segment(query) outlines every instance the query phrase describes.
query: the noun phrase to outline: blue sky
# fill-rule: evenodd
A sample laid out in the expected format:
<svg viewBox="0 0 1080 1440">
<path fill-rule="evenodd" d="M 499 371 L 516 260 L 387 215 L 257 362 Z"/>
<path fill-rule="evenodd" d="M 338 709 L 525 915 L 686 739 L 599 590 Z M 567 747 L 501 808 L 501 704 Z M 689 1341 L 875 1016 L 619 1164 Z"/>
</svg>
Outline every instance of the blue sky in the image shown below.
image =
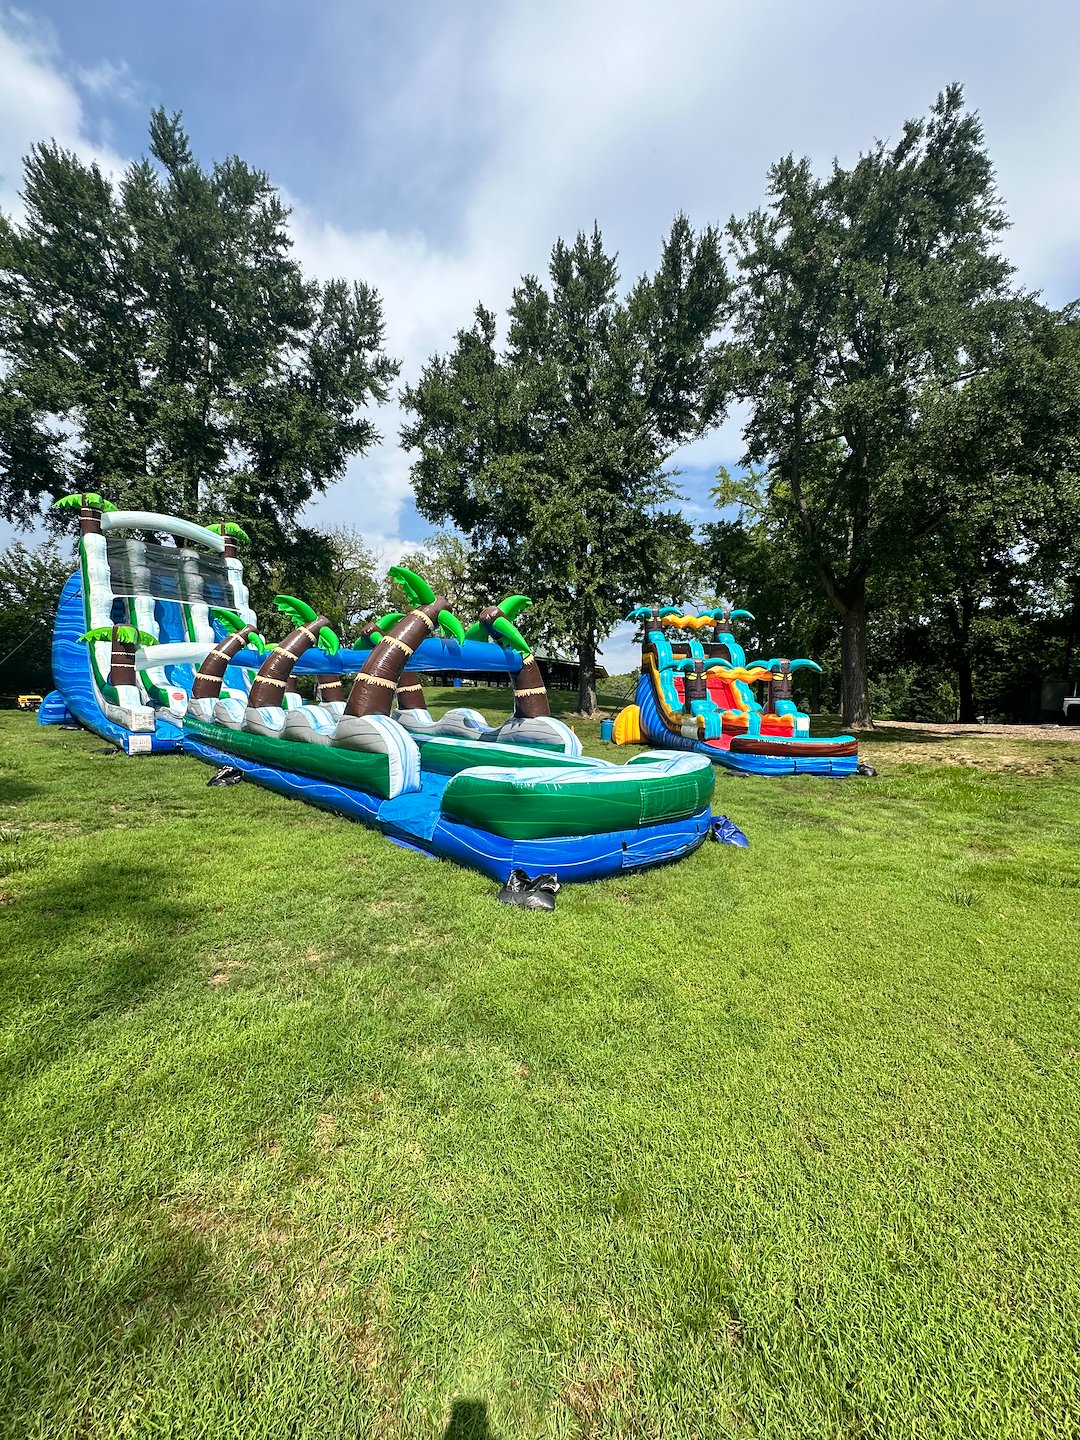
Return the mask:
<svg viewBox="0 0 1080 1440">
<path fill-rule="evenodd" d="M 959 79 L 981 117 L 1013 228 L 1004 243 L 1021 281 L 1058 305 L 1080 293 L 1080 85 L 1080 5 L 1045 1 L 819 0 L 666 0 L 462 0 L 392 6 L 364 0 L 190 0 L 171 6 L 135 0 L 36 0 L 31 12 L 0 2 L 0 208 L 18 214 L 19 160 L 33 141 L 51 137 L 115 170 L 142 152 L 150 106 L 182 111 L 198 155 L 207 162 L 234 152 L 265 169 L 291 202 L 297 255 L 315 274 L 363 277 L 383 294 L 389 346 L 412 379 L 431 352 L 445 349 L 479 301 L 502 311 L 520 274 L 543 271 L 552 241 L 598 222 L 628 282 L 653 265 L 674 213 L 681 208 L 699 226 L 760 204 L 768 164 L 792 150 L 824 169 L 835 155 L 847 163 L 876 138 L 895 137 L 906 117 L 923 113 L 943 85 Z M 310 511 L 316 524 L 357 524 L 392 563 L 403 545 L 427 533 L 409 501 L 408 458 L 397 443 L 398 411 L 390 406 L 378 418 L 386 440 Z M 718 464 L 738 461 L 740 420 L 735 416 L 677 458 L 693 519 L 709 518 L 708 491 Z"/>
</svg>

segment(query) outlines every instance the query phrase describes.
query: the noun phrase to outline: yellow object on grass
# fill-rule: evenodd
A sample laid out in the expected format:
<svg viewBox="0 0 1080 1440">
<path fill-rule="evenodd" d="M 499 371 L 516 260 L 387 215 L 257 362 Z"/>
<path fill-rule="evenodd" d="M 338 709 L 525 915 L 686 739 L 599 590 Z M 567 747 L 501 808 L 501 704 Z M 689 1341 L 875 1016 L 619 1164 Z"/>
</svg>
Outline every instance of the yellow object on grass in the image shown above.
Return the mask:
<svg viewBox="0 0 1080 1440">
<path fill-rule="evenodd" d="M 615 744 L 643 743 L 646 738 L 642 729 L 639 708 L 635 703 L 623 709 L 615 718 L 612 738 Z"/>
</svg>

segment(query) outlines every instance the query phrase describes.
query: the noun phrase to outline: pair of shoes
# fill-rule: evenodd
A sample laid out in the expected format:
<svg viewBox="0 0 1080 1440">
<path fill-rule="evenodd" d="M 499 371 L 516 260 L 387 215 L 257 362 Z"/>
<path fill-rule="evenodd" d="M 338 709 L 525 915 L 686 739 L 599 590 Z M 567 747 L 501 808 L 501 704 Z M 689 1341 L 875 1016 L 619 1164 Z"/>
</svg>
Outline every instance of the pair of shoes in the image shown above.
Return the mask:
<svg viewBox="0 0 1080 1440">
<path fill-rule="evenodd" d="M 235 767 L 226 765 L 218 769 L 207 782 L 207 786 L 225 786 L 234 785 L 241 782 L 244 777 L 243 772 Z"/>
<path fill-rule="evenodd" d="M 749 841 L 746 835 L 726 816 L 714 815 L 710 821 L 710 838 L 719 843 L 731 844 L 741 847 L 748 847 Z"/>
<path fill-rule="evenodd" d="M 524 870 L 515 869 L 510 874 L 505 885 L 498 892 L 498 900 L 502 903 L 529 909 L 555 910 L 555 896 L 560 887 L 556 874 L 544 873 L 532 880 Z"/>
</svg>

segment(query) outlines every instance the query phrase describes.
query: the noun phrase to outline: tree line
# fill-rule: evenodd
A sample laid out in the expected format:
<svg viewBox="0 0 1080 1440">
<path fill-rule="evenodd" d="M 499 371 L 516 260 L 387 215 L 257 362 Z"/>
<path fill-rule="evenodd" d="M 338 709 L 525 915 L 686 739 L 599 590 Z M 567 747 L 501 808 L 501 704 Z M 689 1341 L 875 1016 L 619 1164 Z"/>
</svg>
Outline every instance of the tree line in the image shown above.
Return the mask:
<svg viewBox="0 0 1080 1440">
<path fill-rule="evenodd" d="M 599 229 L 554 244 L 546 279 L 524 275 L 501 318 L 483 306 L 402 393 L 417 509 L 439 531 L 425 559 L 465 603 L 514 589 L 532 594 L 535 637 L 580 663 L 582 711 L 594 709 L 597 651 L 633 603 L 728 593 L 752 604 L 758 646 L 831 660 L 836 689 L 821 697 L 859 726 L 877 710 L 928 718 L 1014 713 L 1039 674 L 1069 674 L 1080 638 L 1080 334 L 1075 307 L 1054 311 L 1020 285 L 1000 246 L 1007 223 L 978 120 L 955 85 L 900 133 L 823 176 L 791 155 L 769 169 L 765 203 L 747 216 L 697 231 L 676 215 L 654 271 L 626 288 Z M 194 157 L 179 117 L 153 112 L 148 155 L 116 182 L 48 142 L 26 159 L 23 220 L 0 219 L 0 515 L 29 523 L 56 494 L 93 489 L 126 506 L 240 521 L 254 538 L 250 576 L 255 604 L 278 588 L 308 596 L 346 629 L 385 594 L 358 534 L 323 535 L 303 523 L 301 512 L 378 439 L 373 416 L 400 370 L 386 350 L 380 297 L 369 285 L 309 280 L 290 253 L 286 211 L 268 178 L 234 157 L 205 170 Z M 672 456 L 715 428 L 736 402 L 745 407 L 744 456 L 716 476 L 717 519 L 697 531 L 681 512 Z M 50 556 L 21 551 L 0 562 L 0 662 L 26 591 L 40 604 Z"/>
</svg>

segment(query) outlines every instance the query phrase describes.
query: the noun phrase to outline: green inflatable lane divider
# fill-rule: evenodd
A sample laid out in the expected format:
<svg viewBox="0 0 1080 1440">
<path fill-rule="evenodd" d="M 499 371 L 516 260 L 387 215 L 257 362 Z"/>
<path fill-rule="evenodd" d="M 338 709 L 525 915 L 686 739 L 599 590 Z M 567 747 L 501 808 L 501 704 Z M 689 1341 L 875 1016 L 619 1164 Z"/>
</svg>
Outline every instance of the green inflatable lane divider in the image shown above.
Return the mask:
<svg viewBox="0 0 1080 1440">
<path fill-rule="evenodd" d="M 184 719 L 185 730 L 223 751 L 311 778 L 347 786 L 386 798 L 390 792 L 389 757 L 382 754 L 371 754 L 330 746 L 264 736 L 215 724 L 189 715 Z"/>
<path fill-rule="evenodd" d="M 693 816 L 708 806 L 715 782 L 711 765 L 683 773 L 650 773 L 644 765 L 594 772 L 594 779 L 581 772 L 543 775 L 509 775 L 503 770 L 469 770 L 458 775 L 447 784 L 441 805 L 444 815 L 509 839 L 536 839 L 627 830 Z"/>
<path fill-rule="evenodd" d="M 569 756 L 537 746 L 466 740 L 442 736 L 429 736 L 413 731 L 411 735 L 420 748 L 422 769 L 431 773 L 454 775 L 470 767 L 493 765 L 516 769 L 562 766 L 595 770 L 598 762 L 586 758 Z"/>
</svg>

